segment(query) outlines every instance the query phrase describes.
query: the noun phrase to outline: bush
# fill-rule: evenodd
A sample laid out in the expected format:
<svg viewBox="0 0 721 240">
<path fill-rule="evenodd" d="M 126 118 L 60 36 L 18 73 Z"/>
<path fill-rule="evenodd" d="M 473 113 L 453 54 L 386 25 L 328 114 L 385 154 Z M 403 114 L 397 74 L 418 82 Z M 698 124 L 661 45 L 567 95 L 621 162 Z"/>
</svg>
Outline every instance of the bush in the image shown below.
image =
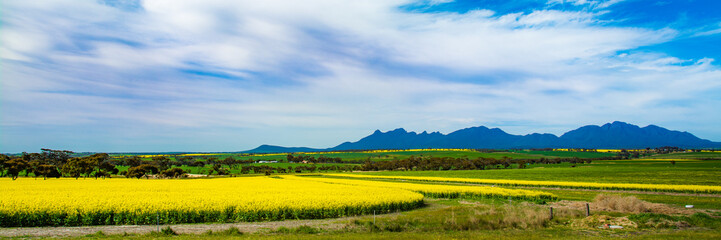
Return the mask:
<svg viewBox="0 0 721 240">
<path fill-rule="evenodd" d="M 221 232 L 222 234 L 227 235 L 242 235 L 243 233 L 236 227 L 231 227 Z"/>
<path fill-rule="evenodd" d="M 690 216 L 673 216 L 665 214 L 649 213 L 641 213 L 639 214 L 635 214 L 628 216 L 629 220 L 636 222 L 640 227 L 657 228 L 684 228 L 692 226 L 697 227 L 702 227 L 717 228 L 721 223 L 721 219 L 715 218 L 703 213 L 696 213 Z"/>
<path fill-rule="evenodd" d="M 173 229 L 168 226 L 166 227 L 162 229 L 161 228 L 161 233 L 165 235 L 178 235 Z"/>
<path fill-rule="evenodd" d="M 179 168 L 174 168 L 161 172 L 161 176 L 165 178 L 177 178 L 186 177 L 187 175 L 187 174 L 183 169 Z"/>
<path fill-rule="evenodd" d="M 149 174 L 156 174 L 159 172 L 158 168 L 152 165 L 148 164 L 143 164 L 136 167 L 133 167 L 129 168 L 125 174 L 126 177 L 131 178 L 141 178 Z"/>
<path fill-rule="evenodd" d="M 311 227 L 306 225 L 303 225 L 296 228 L 291 228 L 281 227 L 275 230 L 274 232 L 278 233 L 293 234 L 316 234 L 321 232 L 321 230 L 320 229 Z"/>
</svg>

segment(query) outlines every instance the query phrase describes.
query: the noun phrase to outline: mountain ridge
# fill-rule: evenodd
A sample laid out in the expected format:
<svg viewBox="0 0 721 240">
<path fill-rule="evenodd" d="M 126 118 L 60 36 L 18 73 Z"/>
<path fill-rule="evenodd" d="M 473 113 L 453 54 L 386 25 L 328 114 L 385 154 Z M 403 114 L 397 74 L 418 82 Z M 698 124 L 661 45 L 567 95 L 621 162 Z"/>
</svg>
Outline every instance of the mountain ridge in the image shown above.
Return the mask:
<svg viewBox="0 0 721 240">
<path fill-rule="evenodd" d="M 423 131 L 423 133 L 409 132 L 402 128 L 398 128 L 387 132 L 376 130 L 371 134 L 355 142 L 345 142 L 333 147 L 324 149 L 306 148 L 287 148 L 278 146 L 262 145 L 256 149 L 245 151 L 254 153 L 285 152 L 301 152 L 372 149 L 409 149 L 444 148 L 499 149 L 530 148 L 554 148 L 627 149 L 670 146 L 686 148 L 721 148 L 721 142 L 714 142 L 696 137 L 692 133 L 670 130 L 654 125 L 643 127 L 618 121 L 599 125 L 587 125 L 567 132 L 559 136 L 547 133 L 532 133 L 524 135 L 515 135 L 507 133 L 499 128 L 490 128 L 483 126 L 470 127 L 457 130 L 447 134 Z"/>
</svg>

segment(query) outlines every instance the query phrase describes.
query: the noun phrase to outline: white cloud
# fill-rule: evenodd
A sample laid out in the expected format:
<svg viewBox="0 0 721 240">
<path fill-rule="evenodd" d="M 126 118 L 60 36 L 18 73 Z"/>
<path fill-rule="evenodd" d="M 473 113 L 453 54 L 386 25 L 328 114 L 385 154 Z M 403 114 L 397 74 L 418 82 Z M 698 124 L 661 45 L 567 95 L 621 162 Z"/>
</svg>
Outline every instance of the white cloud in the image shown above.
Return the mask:
<svg viewBox="0 0 721 240">
<path fill-rule="evenodd" d="M 547 3 L 548 5 L 561 4 L 569 3 L 578 6 L 588 6 L 592 8 L 593 9 L 601 9 L 609 7 L 620 2 L 625 1 L 626 0 L 549 0 Z"/>
<path fill-rule="evenodd" d="M 119 125 L 135 129 L 127 138 L 152 138 L 172 131 L 229 139 L 242 149 L 259 144 L 256 139 L 277 140 L 269 143 L 323 147 L 339 143 L 333 131 L 342 132 L 344 141 L 367 134 L 368 130 L 401 128 L 448 132 L 462 127 L 511 121 L 534 126 L 554 126 L 553 130 L 510 125 L 519 133 L 534 131 L 560 131 L 583 124 L 596 124 L 617 120 L 656 124 L 685 122 L 701 127 L 720 120 L 721 115 L 708 113 L 706 106 L 721 102 L 718 97 L 700 100 L 698 96 L 721 89 L 719 68 L 708 59 L 695 60 L 681 59 L 659 53 L 617 53 L 626 50 L 667 41 L 677 36 L 677 30 L 614 27 L 596 23 L 597 12 L 542 10 L 502 15 L 483 9 L 462 13 L 408 13 L 397 8 L 412 1 L 220 1 L 144 1 L 142 11 L 117 9 L 90 1 L 57 1 L 41 3 L 34 1 L 5 1 L 0 40 L 2 83 L 2 127 L 22 130 L 23 126 L 63 126 L 96 125 L 100 132 Z M 231 80 L 181 72 L 188 69 L 229 75 Z M 572 1 L 573 4 L 606 7 L 619 1 Z M 264 131 L 280 134 L 275 138 L 258 135 Z M 687 117 L 704 111 L 702 119 Z M 314 131 L 325 133 L 321 136 L 307 136 Z M 239 150 L 202 148 L 189 150 Z"/>
</svg>

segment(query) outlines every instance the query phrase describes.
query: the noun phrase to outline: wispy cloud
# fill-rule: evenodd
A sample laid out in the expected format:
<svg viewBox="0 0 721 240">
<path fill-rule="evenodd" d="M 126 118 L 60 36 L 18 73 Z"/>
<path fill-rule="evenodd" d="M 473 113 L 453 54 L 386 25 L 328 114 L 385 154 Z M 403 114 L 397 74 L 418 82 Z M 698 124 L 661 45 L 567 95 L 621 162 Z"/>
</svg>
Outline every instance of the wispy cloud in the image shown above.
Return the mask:
<svg viewBox="0 0 721 240">
<path fill-rule="evenodd" d="M 93 1 L 11 1 L 1 3 L 0 43 L 2 104 L 0 126 L 3 130 L 1 151 L 34 151 L 43 146 L 99 151 L 224 151 L 248 149 L 262 143 L 322 147 L 358 138 L 375 129 L 403 127 L 413 130 L 448 131 L 473 125 L 499 126 L 518 134 L 534 131 L 559 133 L 582 124 L 598 124 L 619 119 L 639 124 L 653 124 L 694 131 L 719 140 L 721 132 L 713 127 L 721 116 L 707 108 L 720 103 L 721 73 L 711 58 L 681 59 L 662 52 L 632 51 L 640 47 L 673 41 L 681 30 L 665 26 L 651 27 L 618 26 L 599 19 L 605 9 L 621 1 L 551 1 L 547 4 L 570 4 L 589 7 L 567 10 L 555 8 L 532 9 L 523 12 L 501 13 L 483 7 L 461 12 L 419 12 L 403 10 L 409 4 L 443 5 L 448 1 L 284 1 L 113 1 L 111 5 Z"/>
</svg>

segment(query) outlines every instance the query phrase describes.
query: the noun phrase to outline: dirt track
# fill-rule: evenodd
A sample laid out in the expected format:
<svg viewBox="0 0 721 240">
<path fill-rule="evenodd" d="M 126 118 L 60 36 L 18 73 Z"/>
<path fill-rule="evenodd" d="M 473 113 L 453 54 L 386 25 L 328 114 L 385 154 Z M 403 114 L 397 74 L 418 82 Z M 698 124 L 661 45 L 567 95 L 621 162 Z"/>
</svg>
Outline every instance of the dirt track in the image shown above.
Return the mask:
<svg viewBox="0 0 721 240">
<path fill-rule="evenodd" d="M 305 225 L 317 228 L 330 229 L 338 229 L 342 228 L 348 223 L 358 217 L 347 217 L 345 218 L 309 220 L 296 220 L 265 222 L 232 223 L 218 224 L 188 224 L 166 225 L 160 225 L 160 229 L 169 226 L 178 233 L 183 233 L 202 234 L 209 230 L 217 232 L 225 230 L 231 227 L 237 227 L 242 233 L 250 233 L 274 230 L 280 227 L 292 228 Z M 59 237 L 82 236 L 97 233 L 99 230 L 106 234 L 121 234 L 126 233 L 143 234 L 158 230 L 158 226 L 152 225 L 122 225 L 120 226 L 93 226 L 71 227 L 43 227 L 21 228 L 0 228 L 0 237 L 7 237 L 28 236 L 39 237 Z"/>
</svg>

